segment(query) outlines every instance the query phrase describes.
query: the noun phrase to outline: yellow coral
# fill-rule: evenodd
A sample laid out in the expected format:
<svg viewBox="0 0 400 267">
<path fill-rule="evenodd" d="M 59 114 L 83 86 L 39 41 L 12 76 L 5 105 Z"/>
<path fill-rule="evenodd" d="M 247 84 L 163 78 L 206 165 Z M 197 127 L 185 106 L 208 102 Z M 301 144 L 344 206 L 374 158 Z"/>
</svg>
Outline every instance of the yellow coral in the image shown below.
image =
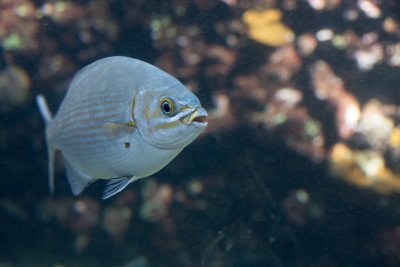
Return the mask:
<svg viewBox="0 0 400 267">
<path fill-rule="evenodd" d="M 379 152 L 371 150 L 363 151 L 352 150 L 343 143 L 338 143 L 333 148 L 330 155 L 330 162 L 331 172 L 335 175 L 341 177 L 348 182 L 362 188 L 370 188 L 381 194 L 390 194 L 400 191 L 400 176 L 389 170 L 385 165 L 385 161 L 383 157 Z"/>
<path fill-rule="evenodd" d="M 284 45 L 293 41 L 294 39 L 294 34 L 292 30 L 286 26 L 280 21 L 282 17 L 281 11 L 274 9 L 267 9 L 263 11 L 248 10 L 244 13 L 242 18 L 243 22 L 249 27 L 248 34 L 250 38 L 258 42 L 262 43 L 266 45 L 277 47 Z"/>
<path fill-rule="evenodd" d="M 397 128 L 397 127 L 393 129 L 391 133 L 389 143 L 392 148 L 399 148 L 400 146 L 400 128 Z"/>
</svg>

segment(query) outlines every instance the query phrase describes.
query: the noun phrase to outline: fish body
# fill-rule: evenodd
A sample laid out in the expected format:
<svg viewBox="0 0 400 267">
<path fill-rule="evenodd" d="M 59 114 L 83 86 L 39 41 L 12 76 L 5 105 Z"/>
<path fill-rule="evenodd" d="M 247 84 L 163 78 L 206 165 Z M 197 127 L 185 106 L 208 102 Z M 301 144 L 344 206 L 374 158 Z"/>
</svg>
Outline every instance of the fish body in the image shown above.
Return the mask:
<svg viewBox="0 0 400 267">
<path fill-rule="evenodd" d="M 73 193 L 77 195 L 90 183 L 98 179 L 110 179 L 102 198 L 109 197 L 119 192 L 132 182 L 155 173 L 165 166 L 174 158 L 204 130 L 207 125 L 207 112 L 202 108 L 199 99 L 176 79 L 165 72 L 152 65 L 136 59 L 118 56 L 101 59 L 87 66 L 77 73 L 70 84 L 68 91 L 56 115 L 52 118 L 44 97 L 39 94 L 37 101 L 40 110 L 46 122 L 46 134 L 49 158 L 49 172 L 50 190 L 54 191 L 54 153 L 60 151 L 64 159 L 67 174 Z"/>
</svg>

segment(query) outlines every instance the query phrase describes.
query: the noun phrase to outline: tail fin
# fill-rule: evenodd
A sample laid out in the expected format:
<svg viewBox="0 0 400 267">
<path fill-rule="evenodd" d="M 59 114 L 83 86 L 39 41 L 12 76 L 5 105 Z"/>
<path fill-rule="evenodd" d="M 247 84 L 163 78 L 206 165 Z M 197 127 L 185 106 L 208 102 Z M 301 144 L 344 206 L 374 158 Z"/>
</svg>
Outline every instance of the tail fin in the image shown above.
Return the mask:
<svg viewBox="0 0 400 267">
<path fill-rule="evenodd" d="M 47 139 L 48 155 L 48 165 L 49 185 L 50 193 L 53 194 L 54 192 L 54 167 L 55 149 L 51 147 Z M 38 107 L 47 127 L 51 121 L 53 117 L 49 108 L 46 100 L 43 95 L 36 95 L 36 100 Z M 47 130 L 46 132 L 46 140 L 47 138 Z"/>
</svg>

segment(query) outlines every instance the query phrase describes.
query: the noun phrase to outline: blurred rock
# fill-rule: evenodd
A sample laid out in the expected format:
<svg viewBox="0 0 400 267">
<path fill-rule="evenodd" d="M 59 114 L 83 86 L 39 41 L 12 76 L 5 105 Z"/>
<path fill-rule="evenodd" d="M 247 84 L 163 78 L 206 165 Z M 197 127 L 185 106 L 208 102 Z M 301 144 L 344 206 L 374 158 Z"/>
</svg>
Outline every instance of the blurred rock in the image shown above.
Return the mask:
<svg viewBox="0 0 400 267">
<path fill-rule="evenodd" d="M 160 185 L 156 182 L 150 179 L 149 179 L 146 184 L 142 189 L 143 201 L 140 211 L 141 218 L 146 221 L 152 222 L 156 222 L 165 219 L 168 215 L 169 209 L 172 202 L 173 196 L 173 190 L 171 186 L 167 184 Z"/>
<path fill-rule="evenodd" d="M 101 210 L 100 206 L 98 202 L 88 197 L 82 197 L 75 199 L 69 198 L 47 199 L 41 204 L 40 208 L 41 216 L 42 220 L 47 221 L 55 219 L 66 227 L 67 229 L 76 234 L 82 234 L 87 233 L 91 231 L 99 224 L 100 220 L 100 214 Z"/>
<path fill-rule="evenodd" d="M 121 240 L 124 236 L 128 228 L 131 221 L 132 215 L 132 211 L 129 207 L 113 206 L 109 206 L 104 210 L 103 215 L 102 225 L 105 230 L 113 239 L 117 241 Z"/>
<path fill-rule="evenodd" d="M 37 53 L 39 46 L 36 36 L 38 34 L 40 26 L 37 17 L 37 11 L 35 6 L 31 1 L 25 0 L 5 0 L 0 2 L 0 38 L 2 41 L 2 45 L 5 50 L 16 51 L 20 51 L 26 53 Z"/>
<path fill-rule="evenodd" d="M 339 134 L 341 138 L 348 139 L 355 131 L 361 113 L 359 104 L 357 100 L 345 87 L 343 80 L 334 74 L 334 73 L 330 66 L 325 61 L 317 61 L 310 69 L 312 80 L 313 89 L 316 97 L 322 100 L 326 100 L 327 101 L 336 108 L 336 120 Z"/>
<path fill-rule="evenodd" d="M 0 72 L 0 111 L 5 112 L 11 111 L 10 110 L 15 107 L 20 107 L 24 105 L 29 100 L 30 78 L 26 71 L 19 67 L 15 65 L 10 65 Z"/>
</svg>

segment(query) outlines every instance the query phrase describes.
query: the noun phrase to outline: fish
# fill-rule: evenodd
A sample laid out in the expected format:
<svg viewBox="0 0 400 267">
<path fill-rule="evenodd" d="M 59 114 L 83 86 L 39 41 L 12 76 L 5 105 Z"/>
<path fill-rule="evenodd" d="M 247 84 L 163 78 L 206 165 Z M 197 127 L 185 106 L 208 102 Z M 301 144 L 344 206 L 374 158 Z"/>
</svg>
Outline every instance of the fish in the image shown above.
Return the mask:
<svg viewBox="0 0 400 267">
<path fill-rule="evenodd" d="M 54 193 L 54 173 L 55 153 L 62 153 L 68 181 L 74 195 L 78 195 L 90 184 L 99 179 L 108 179 L 102 196 L 105 200 L 121 191 L 134 181 L 154 174 L 171 162 L 182 150 L 196 139 L 207 127 L 207 113 L 196 96 L 174 77 L 153 65 L 137 59 L 121 56 L 111 56 L 93 62 L 76 73 L 54 118 L 44 96 L 40 94 L 36 96 L 37 105 L 45 123 L 45 132 L 48 156 L 48 167 L 50 192 Z"/>
</svg>

